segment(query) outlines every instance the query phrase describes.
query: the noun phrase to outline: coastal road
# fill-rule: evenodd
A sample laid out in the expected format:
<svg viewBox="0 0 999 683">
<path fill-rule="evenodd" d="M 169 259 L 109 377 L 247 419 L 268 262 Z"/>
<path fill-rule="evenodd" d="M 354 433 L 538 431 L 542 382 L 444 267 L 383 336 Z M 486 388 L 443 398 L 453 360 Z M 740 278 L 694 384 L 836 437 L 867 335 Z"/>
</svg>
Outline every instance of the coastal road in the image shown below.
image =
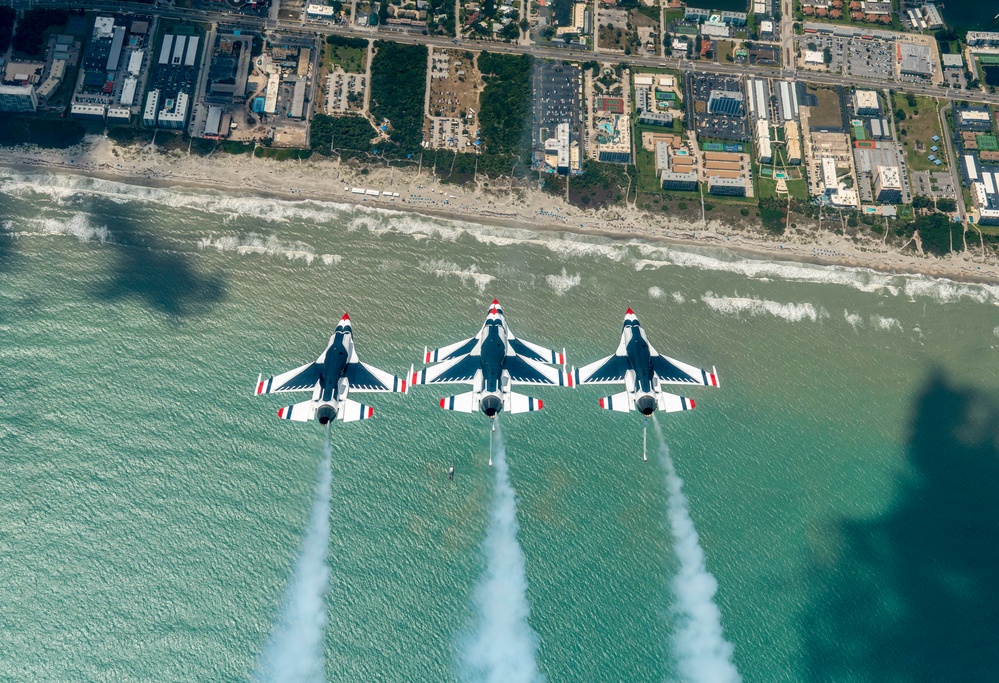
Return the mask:
<svg viewBox="0 0 999 683">
<path fill-rule="evenodd" d="M 127 2 L 109 2 L 105 0 L 78 0 L 72 3 L 65 0 L 12 0 L 14 7 L 72 7 L 111 12 L 129 12 L 173 18 L 244 26 L 249 30 L 276 29 L 286 33 L 312 37 L 319 35 L 339 35 L 370 39 L 374 37 L 401 43 L 453 47 L 457 44 L 466 48 L 504 54 L 529 54 L 539 58 L 559 60 L 567 59 L 584 61 L 599 58 L 590 51 L 457 39 L 441 36 L 426 36 L 419 34 L 377 32 L 352 26 L 303 25 L 299 22 L 282 20 L 277 22 L 244 16 L 233 12 L 162 8 Z M 956 90 L 939 86 L 895 82 L 849 75 L 809 73 L 806 82 L 834 85 L 850 85 L 872 89 L 891 88 L 952 101 L 982 102 L 999 105 L 999 94 L 990 94 L 977 91 Z M 682 71 L 698 71 L 737 76 L 761 76 L 761 70 L 757 67 L 725 63 L 701 63 L 694 61 L 632 56 L 621 60 L 636 66 L 653 67 L 665 66 Z M 786 51 L 794 39 L 793 33 L 785 34 L 791 23 L 790 14 L 782 14 L 781 47 Z M 766 69 L 770 78 L 796 78 L 797 73 L 793 63 L 782 69 Z M 781 0 L 785 13 L 791 0 Z"/>
</svg>

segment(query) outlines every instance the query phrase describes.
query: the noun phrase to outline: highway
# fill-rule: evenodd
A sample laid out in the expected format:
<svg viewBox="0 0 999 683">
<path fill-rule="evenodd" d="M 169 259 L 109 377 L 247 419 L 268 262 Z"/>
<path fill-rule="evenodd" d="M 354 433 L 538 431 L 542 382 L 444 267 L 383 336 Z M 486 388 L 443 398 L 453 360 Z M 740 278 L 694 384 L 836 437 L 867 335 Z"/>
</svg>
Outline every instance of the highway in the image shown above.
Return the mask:
<svg viewBox="0 0 999 683">
<path fill-rule="evenodd" d="M 125 2 L 111 2 L 99 0 L 78 0 L 72 3 L 57 0 L 11 0 L 14 8 L 43 7 L 66 7 L 71 4 L 73 8 L 122 13 L 129 12 L 163 17 L 242 26 L 254 31 L 273 30 L 310 37 L 318 35 L 337 35 L 452 48 L 457 47 L 507 54 L 529 54 L 537 58 L 582 61 L 608 59 L 610 55 L 599 55 L 589 51 L 551 48 L 497 42 L 458 40 L 441 36 L 430 36 L 349 26 L 333 26 L 295 21 L 253 18 L 227 12 L 168 8 Z M 632 56 L 628 57 L 614 55 L 612 59 L 636 66 L 653 67 L 665 66 L 682 71 L 699 71 L 732 75 L 804 80 L 811 83 L 835 85 L 850 85 L 873 89 L 891 88 L 898 91 L 910 92 L 951 101 L 981 102 L 999 105 L 999 94 L 990 94 L 979 91 L 956 90 L 939 86 L 915 84 L 837 74 L 809 73 L 805 76 L 799 76 L 793 62 L 781 70 L 734 64 Z M 791 0 L 780 0 L 782 5 L 781 42 L 784 60 L 795 39 L 790 24 Z"/>
</svg>

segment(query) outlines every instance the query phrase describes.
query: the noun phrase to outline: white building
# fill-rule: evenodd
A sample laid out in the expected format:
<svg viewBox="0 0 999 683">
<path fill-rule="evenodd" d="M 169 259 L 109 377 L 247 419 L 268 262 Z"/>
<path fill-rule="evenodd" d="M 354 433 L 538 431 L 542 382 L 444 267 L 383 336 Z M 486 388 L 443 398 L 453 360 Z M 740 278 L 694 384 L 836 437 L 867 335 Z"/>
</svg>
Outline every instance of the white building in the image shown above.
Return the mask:
<svg viewBox="0 0 999 683">
<path fill-rule="evenodd" d="M 135 50 L 130 53 L 127 69 L 132 76 L 136 76 L 140 73 L 144 57 L 144 50 Z"/>
<path fill-rule="evenodd" d="M 835 194 L 838 189 L 838 185 L 835 160 L 831 157 L 823 157 L 821 160 L 821 165 L 823 184 L 825 194 L 830 195 Z"/>
<path fill-rule="evenodd" d="M 155 127 L 156 121 L 158 111 L 160 95 L 160 91 L 157 89 L 150 91 L 147 95 L 145 107 L 143 114 L 143 122 L 146 127 Z"/>
<path fill-rule="evenodd" d="M 158 126 L 162 128 L 175 129 L 183 129 L 185 125 L 188 112 L 189 101 L 189 97 L 186 93 L 180 92 L 174 100 L 167 99 L 164 108 L 160 110 L 157 119 Z"/>
<path fill-rule="evenodd" d="M 136 77 L 130 77 L 125 80 L 119 100 L 119 104 L 126 107 L 130 107 L 133 105 L 135 97 L 137 85 L 138 83 Z"/>
<path fill-rule="evenodd" d="M 34 86 L 30 85 L 0 85 L 0 111 L 13 112 L 35 112 L 37 109 L 37 95 Z"/>
<path fill-rule="evenodd" d="M 855 90 L 853 97 L 853 105 L 856 116 L 877 116 L 880 112 L 880 105 L 877 93 L 873 91 L 865 90 Z"/>
<path fill-rule="evenodd" d="M 766 119 L 757 119 L 755 126 L 755 138 L 757 153 L 757 161 L 762 164 L 769 164 L 772 160 L 772 154 L 771 143 L 769 133 L 769 126 Z"/>
<path fill-rule="evenodd" d="M 269 75 L 267 87 L 266 87 L 264 112 L 267 114 L 276 114 L 278 93 L 280 84 L 280 74 L 274 73 Z"/>
<path fill-rule="evenodd" d="M 334 8 L 326 5 L 314 4 L 308 4 L 306 8 L 306 13 L 308 17 L 318 19 L 331 19 L 335 14 Z"/>
<path fill-rule="evenodd" d="M 902 199 L 902 186 L 900 170 L 898 166 L 879 166 L 876 170 L 874 182 L 875 197 L 878 202 L 883 203 L 900 203 Z"/>
<path fill-rule="evenodd" d="M 106 115 L 107 107 L 102 104 L 91 104 L 75 103 L 71 106 L 70 115 L 73 119 L 103 121 Z"/>
<path fill-rule="evenodd" d="M 131 109 L 128 107 L 110 107 L 107 112 L 107 117 L 109 122 L 122 123 L 129 123 L 131 116 Z"/>
<path fill-rule="evenodd" d="M 804 55 L 806 64 L 815 65 L 820 65 L 825 64 L 824 54 L 820 51 L 816 51 L 806 50 Z"/>
</svg>

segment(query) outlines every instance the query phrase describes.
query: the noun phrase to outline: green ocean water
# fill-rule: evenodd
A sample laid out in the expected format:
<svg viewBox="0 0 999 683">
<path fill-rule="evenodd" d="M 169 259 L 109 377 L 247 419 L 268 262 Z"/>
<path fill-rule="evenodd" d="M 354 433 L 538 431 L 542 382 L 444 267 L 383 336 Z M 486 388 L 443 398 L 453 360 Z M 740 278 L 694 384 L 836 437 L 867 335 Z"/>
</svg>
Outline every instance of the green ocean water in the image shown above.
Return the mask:
<svg viewBox="0 0 999 683">
<path fill-rule="evenodd" d="M 613 352 L 626 306 L 633 306 L 659 351 L 720 372 L 721 389 L 688 388 L 698 409 L 661 420 L 700 538 L 735 664 L 746 681 L 995 681 L 999 661 L 999 288 L 830 268 L 747 260 L 719 250 L 688 250 L 496 229 L 368 209 L 137 187 L 74 177 L 0 172 L 0 563 L 0 680 L 249 681 L 279 616 L 312 507 L 323 440 L 321 427 L 277 420 L 276 409 L 305 395 L 254 397 L 255 380 L 316 358 L 343 312 L 349 309 L 361 359 L 401 375 L 431 347 L 475 334 L 494 295 L 518 336 L 566 351 L 578 366 Z M 464 388 L 418 386 L 408 395 L 369 395 L 375 419 L 334 429 L 324 666 L 330 681 L 456 681 L 475 612 L 492 487 L 486 420 L 439 410 L 436 400 Z M 616 387 L 527 391 L 545 400 L 544 412 L 503 418 L 510 481 L 516 490 L 531 625 L 538 638 L 537 666 L 549 681 L 663 681 L 678 677 L 671 584 L 677 568 L 670 537 L 661 464 L 641 461 L 642 419 L 599 410 L 596 400 Z"/>
</svg>

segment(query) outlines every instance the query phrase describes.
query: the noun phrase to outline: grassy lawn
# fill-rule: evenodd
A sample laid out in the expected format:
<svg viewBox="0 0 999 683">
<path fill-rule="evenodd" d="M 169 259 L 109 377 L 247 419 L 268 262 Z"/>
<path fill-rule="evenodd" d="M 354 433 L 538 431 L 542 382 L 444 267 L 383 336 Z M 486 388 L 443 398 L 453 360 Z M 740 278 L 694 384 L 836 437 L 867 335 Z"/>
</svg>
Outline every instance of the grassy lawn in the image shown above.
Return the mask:
<svg viewBox="0 0 999 683">
<path fill-rule="evenodd" d="M 332 65 L 337 64 L 347 73 L 364 73 L 366 69 L 366 63 L 367 55 L 364 49 L 340 46 L 335 46 L 326 44 L 325 49 L 324 62 L 331 71 Z"/>
<path fill-rule="evenodd" d="M 896 93 L 893 99 L 894 108 L 905 113 L 905 120 L 897 123 L 900 138 L 905 152 L 906 162 L 910 170 L 917 171 L 935 170 L 940 171 L 948 171 L 948 162 L 940 126 L 938 111 L 939 103 L 934 98 L 914 95 L 912 100 L 907 99 L 906 94 Z M 926 158 L 930 154 L 937 156 L 944 163 L 938 167 Z M 931 152 L 930 147 L 935 145 L 941 148 L 935 153 Z M 933 136 L 942 137 L 938 143 L 932 140 Z"/>
<path fill-rule="evenodd" d="M 810 111 L 809 124 L 812 128 L 830 127 L 831 128 L 843 126 L 843 120 L 839 96 L 835 89 L 826 87 L 808 87 L 809 94 L 814 94 L 818 99 L 819 103 L 818 107 L 812 107 Z"/>
<path fill-rule="evenodd" d="M 805 200 L 809 198 L 807 181 L 801 177 L 797 179 L 789 179 L 785 180 L 789 195 L 796 199 Z"/>
<path fill-rule="evenodd" d="M 639 142 L 636 157 L 636 166 L 638 173 L 637 186 L 639 192 L 657 194 L 662 192 L 661 185 L 657 176 L 655 164 L 655 154 L 642 148 Z"/>
<path fill-rule="evenodd" d="M 762 199 L 773 198 L 777 196 L 777 182 L 771 178 L 757 176 L 757 198 Z"/>
<path fill-rule="evenodd" d="M 716 57 L 718 62 L 727 62 L 732 61 L 732 55 L 734 47 L 734 43 L 730 41 L 717 41 L 717 48 Z"/>
</svg>

